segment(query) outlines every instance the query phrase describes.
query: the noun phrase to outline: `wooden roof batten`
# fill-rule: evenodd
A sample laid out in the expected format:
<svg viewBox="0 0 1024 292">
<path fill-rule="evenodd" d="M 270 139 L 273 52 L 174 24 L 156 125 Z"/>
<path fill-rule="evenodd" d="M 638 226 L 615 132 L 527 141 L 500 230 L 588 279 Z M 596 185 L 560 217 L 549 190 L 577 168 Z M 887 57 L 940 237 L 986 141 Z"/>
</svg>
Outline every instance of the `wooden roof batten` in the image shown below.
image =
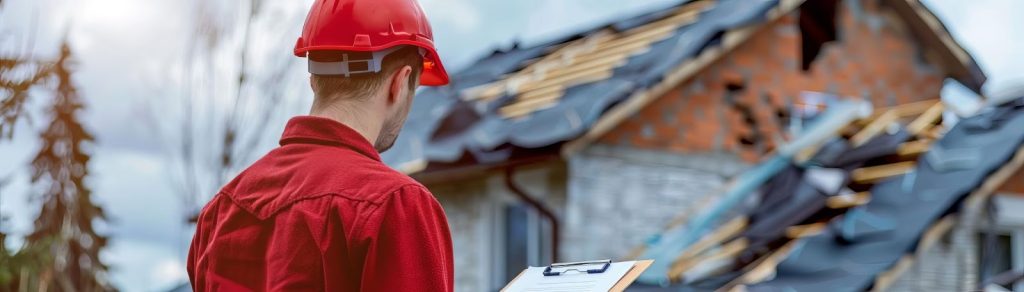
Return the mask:
<svg viewBox="0 0 1024 292">
<path fill-rule="evenodd" d="M 566 89 L 576 85 L 602 81 L 612 77 L 612 70 L 625 64 L 628 58 L 648 51 L 650 46 L 672 36 L 675 31 L 698 20 L 701 13 L 713 6 L 716 0 L 703 0 L 684 5 L 665 18 L 622 32 L 607 29 L 564 45 L 544 56 L 534 60 L 520 71 L 507 75 L 503 79 L 467 90 L 463 97 L 467 101 L 492 101 L 503 95 L 514 96 L 509 102 L 498 109 L 500 116 L 507 118 L 518 118 L 555 105 L 564 95 Z"/>
</svg>

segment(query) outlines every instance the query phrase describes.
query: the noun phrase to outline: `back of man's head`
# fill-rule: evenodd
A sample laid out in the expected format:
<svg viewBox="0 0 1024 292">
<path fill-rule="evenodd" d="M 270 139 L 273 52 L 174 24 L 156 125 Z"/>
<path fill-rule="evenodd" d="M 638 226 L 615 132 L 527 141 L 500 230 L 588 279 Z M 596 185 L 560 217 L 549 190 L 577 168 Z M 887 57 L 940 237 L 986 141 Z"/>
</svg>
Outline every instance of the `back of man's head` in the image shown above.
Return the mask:
<svg viewBox="0 0 1024 292">
<path fill-rule="evenodd" d="M 423 58 L 416 47 L 406 46 L 384 57 L 381 67 L 381 71 L 377 73 L 361 73 L 348 76 L 318 75 L 313 75 L 311 82 L 315 97 L 313 109 L 325 107 L 340 101 L 365 101 L 385 89 L 395 73 L 405 66 L 409 66 L 413 69 L 409 79 L 409 90 L 414 93 L 419 84 L 419 76 L 423 69 Z M 343 61 L 343 55 L 348 54 L 349 60 L 372 59 L 372 52 L 324 51 L 311 51 L 308 56 L 312 61 L 323 62 L 338 62 Z M 354 70 L 364 70 L 368 68 L 350 68 Z M 354 63 L 349 66 L 363 65 L 359 63 Z"/>
</svg>

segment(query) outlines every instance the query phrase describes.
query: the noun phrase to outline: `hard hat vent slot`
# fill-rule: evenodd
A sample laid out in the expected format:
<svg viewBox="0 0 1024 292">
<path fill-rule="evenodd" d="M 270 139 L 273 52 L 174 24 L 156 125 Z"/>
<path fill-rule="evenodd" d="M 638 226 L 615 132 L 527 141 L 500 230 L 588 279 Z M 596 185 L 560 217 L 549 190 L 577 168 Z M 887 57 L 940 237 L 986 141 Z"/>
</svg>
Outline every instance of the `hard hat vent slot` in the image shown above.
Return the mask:
<svg viewBox="0 0 1024 292">
<path fill-rule="evenodd" d="M 349 62 L 348 64 L 348 68 L 350 72 L 362 72 L 369 71 L 369 65 L 370 65 L 368 61 L 358 62 L 359 61 L 355 61 L 353 62 Z"/>
</svg>

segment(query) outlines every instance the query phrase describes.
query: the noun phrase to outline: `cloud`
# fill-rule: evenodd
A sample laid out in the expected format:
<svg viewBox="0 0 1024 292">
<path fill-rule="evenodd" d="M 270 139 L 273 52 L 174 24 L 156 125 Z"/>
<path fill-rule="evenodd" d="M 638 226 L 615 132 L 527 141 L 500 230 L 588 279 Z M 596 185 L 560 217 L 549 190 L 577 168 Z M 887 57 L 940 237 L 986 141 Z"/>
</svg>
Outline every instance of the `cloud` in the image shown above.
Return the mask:
<svg viewBox="0 0 1024 292">
<path fill-rule="evenodd" d="M 170 252 L 164 247 L 147 241 L 129 240 L 120 240 L 114 242 L 103 254 L 103 258 L 111 267 L 112 280 L 115 285 L 123 290 L 130 291 L 159 291 L 166 290 L 181 283 L 189 281 L 185 269 L 185 258 L 181 253 Z"/>
<path fill-rule="evenodd" d="M 948 1 L 929 0 L 925 2 L 946 25 L 954 36 L 973 56 L 989 77 L 989 81 L 985 88 L 986 93 L 999 91 L 1007 87 L 1024 85 L 1024 64 L 1024 59 L 1019 52 L 1024 52 L 1024 30 L 1019 29 L 1024 26 L 1024 1 L 994 0 Z"/>
<path fill-rule="evenodd" d="M 420 3 L 428 17 L 432 22 L 445 26 L 461 33 L 468 33 L 473 32 L 480 28 L 481 24 L 481 13 L 476 7 L 475 2 L 468 0 L 422 0 Z"/>
<path fill-rule="evenodd" d="M 528 14 L 527 32 L 530 37 L 557 37 L 601 24 L 648 11 L 674 3 L 681 2 L 677 0 L 626 1 L 612 0 L 590 0 L 586 1 L 572 0 L 533 0 L 537 8 Z"/>
</svg>

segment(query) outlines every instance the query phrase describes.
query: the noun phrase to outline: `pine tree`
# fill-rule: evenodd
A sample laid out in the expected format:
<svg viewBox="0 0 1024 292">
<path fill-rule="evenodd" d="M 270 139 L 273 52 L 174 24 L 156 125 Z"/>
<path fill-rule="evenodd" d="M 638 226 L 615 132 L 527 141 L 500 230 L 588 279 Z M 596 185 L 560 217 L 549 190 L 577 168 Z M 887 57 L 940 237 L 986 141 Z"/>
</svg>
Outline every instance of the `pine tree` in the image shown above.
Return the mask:
<svg viewBox="0 0 1024 292">
<path fill-rule="evenodd" d="M 48 126 L 39 136 L 43 145 L 31 163 L 32 174 L 31 180 L 42 203 L 41 211 L 34 223 L 34 231 L 26 238 L 27 248 L 43 248 L 50 257 L 49 261 L 44 263 L 33 281 L 39 291 L 99 291 L 112 290 L 106 279 L 107 266 L 102 263 L 99 256 L 100 252 L 107 244 L 107 238 L 94 230 L 94 222 L 106 220 L 103 210 L 92 201 L 91 192 L 84 180 L 89 175 L 88 164 L 91 155 L 84 148 L 95 140 L 80 122 L 78 114 L 84 106 L 80 96 L 71 81 L 71 51 L 66 42 L 62 47 L 61 54 L 52 71 L 57 87 L 47 113 L 50 119 Z"/>
</svg>

